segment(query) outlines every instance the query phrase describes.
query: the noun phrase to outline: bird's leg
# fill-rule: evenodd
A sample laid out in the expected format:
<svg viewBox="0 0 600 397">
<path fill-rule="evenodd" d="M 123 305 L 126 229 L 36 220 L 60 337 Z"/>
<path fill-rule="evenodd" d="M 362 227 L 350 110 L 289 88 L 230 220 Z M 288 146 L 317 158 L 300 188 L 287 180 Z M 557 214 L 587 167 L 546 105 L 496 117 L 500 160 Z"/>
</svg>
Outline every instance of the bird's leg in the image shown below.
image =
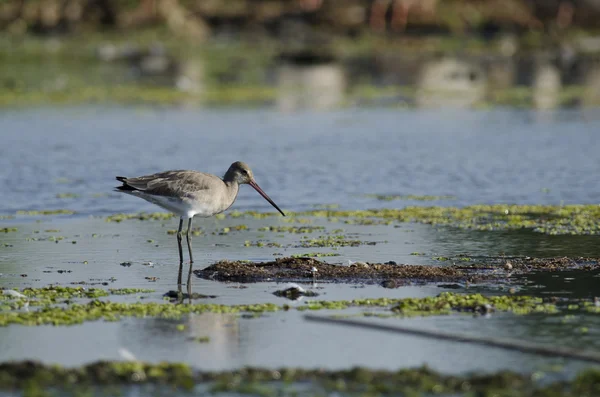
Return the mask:
<svg viewBox="0 0 600 397">
<path fill-rule="evenodd" d="M 187 284 L 187 288 L 188 296 L 191 304 L 191 279 L 193 263 L 193 260 L 191 244 L 191 233 L 192 219 L 194 218 L 190 218 L 188 222 L 187 234 L 186 239 L 187 237 L 187 242 L 190 259 L 189 271 L 188 273 Z"/>
<path fill-rule="evenodd" d="M 191 270 L 191 265 L 193 262 L 192 250 L 191 245 L 191 233 L 192 219 L 194 218 L 189 218 L 186 239 L 187 237 L 187 242 L 190 260 L 190 272 Z"/>
<path fill-rule="evenodd" d="M 192 302 L 192 296 L 191 277 L 191 270 L 192 266 L 190 263 L 190 271 L 188 275 L 187 290 L 188 296 L 188 300 L 191 305 Z"/>
<path fill-rule="evenodd" d="M 177 287 L 178 288 L 177 293 L 177 301 L 179 304 L 183 303 L 183 299 L 182 286 L 180 282 Z"/>
<path fill-rule="evenodd" d="M 181 285 L 182 281 L 183 258 L 182 247 L 182 236 L 183 218 L 180 218 L 180 221 L 178 230 L 177 235 L 178 247 L 180 262 L 179 266 L 178 279 L 178 285 Z"/>
</svg>

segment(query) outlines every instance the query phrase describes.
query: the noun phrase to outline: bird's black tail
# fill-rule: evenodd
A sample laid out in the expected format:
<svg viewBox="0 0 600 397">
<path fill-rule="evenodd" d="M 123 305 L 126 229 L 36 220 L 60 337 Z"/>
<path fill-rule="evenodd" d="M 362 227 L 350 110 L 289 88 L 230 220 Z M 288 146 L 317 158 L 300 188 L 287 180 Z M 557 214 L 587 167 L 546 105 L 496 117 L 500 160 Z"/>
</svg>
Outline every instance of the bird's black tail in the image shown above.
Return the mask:
<svg viewBox="0 0 600 397">
<path fill-rule="evenodd" d="M 116 176 L 116 179 L 121 182 L 124 183 L 122 184 L 124 185 L 115 187 L 116 190 L 121 191 L 132 191 L 136 190 L 136 189 L 128 185 L 126 181 L 128 177 Z"/>
</svg>

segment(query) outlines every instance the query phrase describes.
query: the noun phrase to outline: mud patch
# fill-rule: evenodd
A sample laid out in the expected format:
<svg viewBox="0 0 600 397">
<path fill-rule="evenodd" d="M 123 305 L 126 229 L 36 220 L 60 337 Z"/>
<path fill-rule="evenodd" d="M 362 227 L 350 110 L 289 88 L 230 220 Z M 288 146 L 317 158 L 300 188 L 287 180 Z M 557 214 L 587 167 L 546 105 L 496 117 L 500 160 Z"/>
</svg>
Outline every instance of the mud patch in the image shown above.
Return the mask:
<svg viewBox="0 0 600 397">
<path fill-rule="evenodd" d="M 377 282 L 387 288 L 394 288 L 412 283 L 450 282 L 457 283 L 472 283 L 500 281 L 507 282 L 511 276 L 540 271 L 559 271 L 575 269 L 589 271 L 600 270 L 600 259 L 580 257 L 576 258 L 561 257 L 547 258 L 519 257 L 502 257 L 468 258 L 472 263 L 464 265 L 465 257 L 447 258 L 448 262 L 459 261 L 463 263 L 442 266 L 357 262 L 350 265 L 332 264 L 306 257 L 286 257 L 267 262 L 229 261 L 220 261 L 203 269 L 193 271 L 198 277 L 210 280 L 236 282 L 253 282 L 270 281 L 287 282 L 316 280 L 351 283 Z"/>
<path fill-rule="evenodd" d="M 312 258 L 300 257 L 302 258 L 284 257 L 271 262 L 251 263 L 243 261 L 220 261 L 204 269 L 198 269 L 193 272 L 200 278 L 221 281 L 244 282 L 273 281 L 323 280 L 341 282 L 355 282 L 393 280 L 408 280 L 416 282 L 447 282 L 451 281 L 474 282 L 484 280 L 486 276 L 477 274 L 477 269 L 466 270 L 453 266 L 404 265 L 382 264 L 373 264 L 362 262 L 358 262 L 348 266 L 326 263 Z"/>
</svg>

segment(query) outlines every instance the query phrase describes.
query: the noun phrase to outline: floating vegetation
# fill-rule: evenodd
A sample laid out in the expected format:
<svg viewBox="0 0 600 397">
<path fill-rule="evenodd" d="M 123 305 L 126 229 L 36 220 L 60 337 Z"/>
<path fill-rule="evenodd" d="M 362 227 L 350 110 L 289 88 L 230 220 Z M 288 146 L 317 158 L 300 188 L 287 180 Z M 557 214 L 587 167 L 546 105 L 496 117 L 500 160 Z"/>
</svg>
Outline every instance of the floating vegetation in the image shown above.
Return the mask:
<svg viewBox="0 0 600 397">
<path fill-rule="evenodd" d="M 5 228 L 0 228 L 0 232 L 6 233 L 13 232 L 18 232 L 18 228 L 14 227 L 3 227 Z"/>
<path fill-rule="evenodd" d="M 64 307 L 51 306 L 47 305 L 36 311 L 18 312 L 12 311 L 0 312 L 0 326 L 6 326 L 12 324 L 31 326 L 45 325 L 64 326 L 80 324 L 89 321 L 103 320 L 108 321 L 116 321 L 125 317 L 155 317 L 177 319 L 191 313 L 220 313 L 261 312 L 276 311 L 280 309 L 278 306 L 270 303 L 250 305 L 229 305 L 207 304 L 175 305 L 168 303 L 120 303 L 98 300 L 93 300 L 86 304 L 74 303 Z"/>
<path fill-rule="evenodd" d="M 75 193 L 60 193 L 56 195 L 56 198 L 63 199 L 76 198 L 80 197 L 80 195 Z"/>
<path fill-rule="evenodd" d="M 544 313 L 555 313 L 559 311 L 554 303 L 545 303 L 541 298 L 526 296 L 516 296 L 512 295 L 502 296 L 484 296 L 480 294 L 464 295 L 445 292 L 436 297 L 414 298 L 403 299 L 395 306 L 391 310 L 395 313 L 407 316 L 442 315 L 454 312 L 462 312 L 486 314 L 495 311 L 511 312 L 517 314 Z"/>
<path fill-rule="evenodd" d="M 152 212 L 154 213 L 147 213 L 125 214 L 116 214 L 108 216 L 106 219 L 107 222 L 121 222 L 124 220 L 131 220 L 131 219 L 144 221 L 149 220 L 169 220 L 175 217 L 175 215 L 171 213 Z"/>
<path fill-rule="evenodd" d="M 95 298 L 108 296 L 110 294 L 106 290 L 95 288 L 71 287 L 53 285 L 48 287 L 36 288 L 26 288 L 22 290 L 22 294 L 30 298 L 45 300 L 55 301 L 63 299 L 84 298 L 90 298 L 95 299 Z"/>
<path fill-rule="evenodd" d="M 347 224 L 366 226 L 373 225 L 388 225 L 393 223 L 393 220 L 389 219 L 364 218 L 351 218 L 349 219 L 344 219 L 344 223 Z"/>
<path fill-rule="evenodd" d="M 46 289 L 42 294 L 45 298 L 43 306 L 37 311 L 13 311 L 20 306 L 7 306 L 8 311 L 0 311 L 0 326 L 15 324 L 30 326 L 46 325 L 65 326 L 100 320 L 109 321 L 116 321 L 126 317 L 153 317 L 175 319 L 193 313 L 246 313 L 257 314 L 291 309 L 287 306 L 279 306 L 273 303 L 234 305 L 212 304 L 198 304 L 176 305 L 152 302 L 146 303 L 118 303 L 95 299 L 87 303 L 74 303 L 66 298 L 82 297 L 107 296 L 109 292 L 91 289 L 91 295 L 82 289 L 63 287 L 49 295 Z M 455 312 L 485 313 L 495 311 L 512 312 L 518 314 L 527 314 L 535 312 L 554 313 L 558 311 L 554 303 L 546 302 L 539 298 L 514 295 L 486 297 L 480 294 L 466 295 L 445 292 L 435 297 L 394 299 L 388 298 L 346 300 L 340 301 L 307 301 L 304 305 L 296 307 L 297 310 L 339 310 L 355 307 L 390 308 L 394 315 L 411 316 L 445 315 Z M 301 296 L 317 296 L 315 292 L 307 291 L 296 285 L 274 293 L 274 295 L 295 299 Z M 149 291 L 141 289 L 128 289 L 124 290 L 111 290 L 112 294 L 133 294 Z M 5 301 L 24 300 L 4 293 L 0 298 Z M 55 306 L 56 302 L 66 304 L 62 306 Z M 25 289 L 23 295 L 30 296 Z M 76 289 L 79 296 L 73 294 Z M 59 300 L 58 295 L 64 300 Z"/>
<path fill-rule="evenodd" d="M 153 289 L 136 288 L 132 288 L 112 289 L 112 288 L 108 290 L 112 295 L 126 295 L 142 293 L 152 293 L 156 291 Z"/>
<path fill-rule="evenodd" d="M 42 216 L 55 215 L 71 215 L 76 213 L 75 211 L 66 209 L 58 209 L 54 210 L 20 210 L 15 213 L 18 215 L 37 216 L 44 215 Z"/>
<path fill-rule="evenodd" d="M 529 229 L 536 232 L 554 235 L 563 234 L 600 234 L 600 205 L 567 205 L 561 206 L 529 205 L 497 205 L 476 205 L 459 208 L 455 207 L 428 207 L 412 206 L 399 209 L 382 209 L 349 211 L 322 209 L 286 214 L 291 218 L 311 216 L 315 217 L 326 218 L 331 221 L 341 219 L 345 222 L 362 225 L 401 222 L 415 222 L 434 225 L 450 226 L 468 229 L 487 231 L 492 230 L 508 230 Z M 107 217 L 109 221 L 121 221 L 125 219 L 138 219 L 142 220 L 153 219 L 170 219 L 172 214 L 120 214 Z M 232 210 L 227 216 L 234 218 L 247 217 L 261 219 L 277 215 L 274 213 L 261 213 L 254 211 L 241 212 Z M 224 219 L 226 214 L 219 214 L 218 219 Z"/>
<path fill-rule="evenodd" d="M 247 240 L 243 243 L 245 247 L 260 247 L 279 248 L 283 246 L 280 243 L 274 242 L 258 241 L 254 242 Z"/>
<path fill-rule="evenodd" d="M 246 230 L 248 229 L 247 225 L 241 224 L 242 225 L 238 225 L 227 227 L 222 228 L 212 233 L 215 234 L 224 235 L 229 233 L 232 231 L 239 231 Z"/>
<path fill-rule="evenodd" d="M 64 304 L 72 303 L 73 299 L 95 299 L 112 295 L 125 295 L 154 292 L 155 290 L 134 288 L 112 289 L 107 290 L 96 288 L 71 287 L 65 286 L 52 285 L 47 287 L 39 288 L 25 288 L 19 292 L 14 290 L 5 290 L 4 294 L 0 296 L 0 310 L 2 302 L 12 301 L 12 305 L 7 309 L 16 309 L 22 307 L 25 303 L 30 306 L 43 306 L 45 307 L 59 303 Z M 59 270 L 58 273 L 64 273 L 65 271 Z"/>
<path fill-rule="evenodd" d="M 426 201 L 451 200 L 455 200 L 457 197 L 450 195 L 443 195 L 439 196 L 431 195 L 387 195 L 371 194 L 367 194 L 366 197 L 373 198 L 383 201 L 403 200 Z"/>
<path fill-rule="evenodd" d="M 366 244 L 369 245 L 375 245 L 377 242 L 363 242 L 359 240 L 352 240 L 348 239 L 343 235 L 334 235 L 330 236 L 320 236 L 317 238 L 306 238 L 301 240 L 299 247 L 307 248 L 316 247 L 348 247 L 346 246 L 354 247 Z"/>
<path fill-rule="evenodd" d="M 279 233 L 311 233 L 324 230 L 326 228 L 323 226 L 299 226 L 301 227 L 293 226 L 267 226 L 263 227 L 259 227 L 258 231 L 267 231 Z"/>
</svg>

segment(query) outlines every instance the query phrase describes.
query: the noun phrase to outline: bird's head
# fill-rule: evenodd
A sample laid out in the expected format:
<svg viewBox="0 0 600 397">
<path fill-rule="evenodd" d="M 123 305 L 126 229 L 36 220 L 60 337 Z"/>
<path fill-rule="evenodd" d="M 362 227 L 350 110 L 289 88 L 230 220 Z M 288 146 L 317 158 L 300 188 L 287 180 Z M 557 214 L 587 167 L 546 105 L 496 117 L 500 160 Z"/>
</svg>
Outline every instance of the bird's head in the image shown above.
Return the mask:
<svg viewBox="0 0 600 397">
<path fill-rule="evenodd" d="M 238 184 L 247 184 L 251 186 L 264 198 L 275 208 L 284 216 L 286 215 L 284 213 L 273 201 L 258 185 L 255 181 L 253 173 L 249 166 L 245 163 L 240 161 L 235 161 L 229 168 L 225 175 L 224 180 L 227 182 L 234 182 Z"/>
<path fill-rule="evenodd" d="M 226 179 L 228 179 L 236 182 L 239 184 L 251 184 L 254 180 L 254 176 L 252 171 L 249 166 L 245 163 L 240 161 L 236 161 L 230 166 L 226 174 Z"/>
</svg>

